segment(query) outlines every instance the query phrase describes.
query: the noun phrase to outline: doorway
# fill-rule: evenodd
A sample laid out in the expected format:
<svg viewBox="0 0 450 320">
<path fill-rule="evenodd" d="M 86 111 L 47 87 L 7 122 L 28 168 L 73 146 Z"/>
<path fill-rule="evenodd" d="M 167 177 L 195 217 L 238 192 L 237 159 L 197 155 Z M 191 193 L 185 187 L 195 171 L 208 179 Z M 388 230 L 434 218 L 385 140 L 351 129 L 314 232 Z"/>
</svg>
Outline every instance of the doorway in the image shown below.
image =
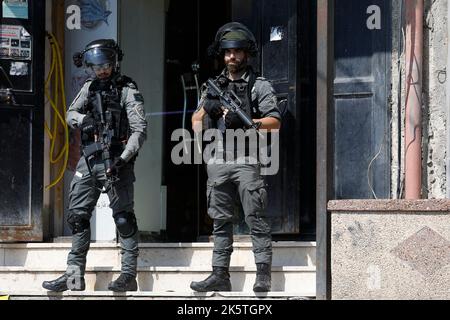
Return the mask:
<svg viewBox="0 0 450 320">
<path fill-rule="evenodd" d="M 0 196 L 0 242 L 9 242 L 42 241 L 43 233 L 42 213 L 44 180 L 43 174 L 44 134 L 44 93 L 42 89 L 44 82 L 45 54 L 44 50 L 45 32 L 45 24 L 42 18 L 45 14 L 45 1 L 29 1 L 26 5 L 21 5 L 20 16 L 8 6 L 14 7 L 14 3 L 2 2 L 3 6 L 0 10 L 1 19 L 0 34 L 1 41 L 0 60 L 0 175 L 0 184 L 2 188 Z"/>
<path fill-rule="evenodd" d="M 206 201 L 206 171 L 204 165 L 174 165 L 171 160 L 171 150 L 178 142 L 170 142 L 172 131 L 182 127 L 190 130 L 190 119 L 197 105 L 197 86 L 210 77 L 218 74 L 223 67 L 220 62 L 207 57 L 207 48 L 212 42 L 219 27 L 230 21 L 238 21 L 247 25 L 254 33 L 259 44 L 259 53 L 252 63 L 255 69 L 272 82 L 277 93 L 279 105 L 283 115 L 283 122 L 280 134 L 280 167 L 277 175 L 267 176 L 269 199 L 268 213 L 272 221 L 272 230 L 275 240 L 315 240 L 315 104 L 316 48 L 315 43 L 316 5 L 307 1 L 283 0 L 238 0 L 208 2 L 196 0 L 171 0 L 166 15 L 165 79 L 163 174 L 162 183 L 167 189 L 167 236 L 170 241 L 192 241 L 208 239 L 212 230 L 212 221 L 207 214 Z M 247 234 L 248 230 L 241 214 L 236 215 L 235 234 Z M 282 31 L 282 38 L 275 42 L 270 33 L 275 28 Z"/>
<path fill-rule="evenodd" d="M 214 38 L 216 30 L 231 19 L 231 1 L 172 0 L 169 5 L 166 17 L 165 76 L 165 96 L 164 139 L 165 143 L 163 161 L 163 183 L 167 189 L 167 234 L 169 241 L 194 241 L 206 237 L 211 233 L 212 223 L 206 213 L 206 172 L 203 164 L 187 164 L 175 165 L 171 160 L 171 150 L 178 142 L 171 142 L 171 135 L 174 130 L 184 128 L 192 134 L 191 125 L 191 117 L 197 106 L 199 95 L 199 86 L 211 76 L 220 72 L 221 66 L 207 57 L 207 48 Z"/>
</svg>

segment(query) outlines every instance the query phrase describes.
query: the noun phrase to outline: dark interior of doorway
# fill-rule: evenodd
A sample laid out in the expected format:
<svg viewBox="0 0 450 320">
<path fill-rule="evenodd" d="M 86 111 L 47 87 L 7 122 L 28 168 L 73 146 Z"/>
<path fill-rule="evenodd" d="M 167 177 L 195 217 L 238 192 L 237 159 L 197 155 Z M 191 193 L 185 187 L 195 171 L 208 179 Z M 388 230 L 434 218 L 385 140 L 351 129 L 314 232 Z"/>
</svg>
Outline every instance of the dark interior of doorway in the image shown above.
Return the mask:
<svg viewBox="0 0 450 320">
<path fill-rule="evenodd" d="M 183 123 L 184 93 L 181 79 L 182 75 L 187 87 L 194 85 L 194 73 L 197 72 L 199 83 L 203 83 L 210 76 L 218 73 L 222 66 L 208 57 L 206 52 L 213 39 L 218 28 L 232 19 L 232 1 L 171 0 L 167 11 L 166 22 L 165 106 L 164 133 L 163 185 L 167 185 L 167 228 L 166 241 L 195 241 L 208 238 L 212 230 L 212 220 L 207 216 L 206 203 L 206 181 L 207 177 L 204 165 L 174 165 L 171 160 L 171 150 L 178 142 L 170 142 L 173 130 L 181 128 Z M 299 19 L 298 28 L 298 81 L 301 94 L 297 103 L 302 105 L 300 130 L 298 140 L 302 155 L 299 176 L 292 178 L 301 180 L 298 194 L 300 206 L 299 219 L 301 233 L 274 235 L 274 240 L 315 240 L 315 78 L 316 74 L 315 17 L 316 8 L 307 1 L 301 1 L 298 10 Z M 190 130 L 190 118 L 196 107 L 195 90 L 186 90 L 187 111 L 184 116 L 184 127 Z M 191 67 L 198 64 L 198 70 Z"/>
<path fill-rule="evenodd" d="M 164 123 L 164 134 L 163 185 L 167 185 L 167 240 L 172 241 L 194 241 L 211 233 L 212 221 L 206 216 L 206 172 L 203 165 L 193 164 L 174 165 L 171 159 L 171 149 L 179 142 L 170 142 L 171 135 L 174 130 L 184 127 L 192 133 L 190 127 L 192 114 L 197 104 L 194 75 L 197 74 L 199 86 L 222 67 L 207 57 L 207 49 L 214 38 L 216 30 L 231 19 L 230 1 L 171 0 L 166 16 L 165 112 Z M 183 90 L 182 77 L 186 87 L 191 89 Z M 186 98 L 186 112 L 184 112 L 184 102 Z"/>
</svg>

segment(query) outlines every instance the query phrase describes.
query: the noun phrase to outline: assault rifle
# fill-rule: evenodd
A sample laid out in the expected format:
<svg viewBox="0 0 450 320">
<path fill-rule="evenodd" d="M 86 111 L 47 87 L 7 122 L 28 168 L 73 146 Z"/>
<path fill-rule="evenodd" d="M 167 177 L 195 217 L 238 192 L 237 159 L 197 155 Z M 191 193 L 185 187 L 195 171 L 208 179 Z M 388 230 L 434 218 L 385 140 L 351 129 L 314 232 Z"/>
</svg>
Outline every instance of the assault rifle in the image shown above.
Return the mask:
<svg viewBox="0 0 450 320">
<path fill-rule="evenodd" d="M 239 98 L 233 91 L 229 90 L 225 91 L 220 89 L 218 85 L 211 79 L 207 79 L 207 86 L 217 95 L 218 95 L 221 102 L 225 108 L 232 112 L 235 112 L 243 122 L 246 129 L 252 128 L 258 130 L 261 124 L 260 122 L 256 123 L 251 118 L 242 108 L 242 102 Z"/>
<path fill-rule="evenodd" d="M 111 151 L 112 142 L 114 135 L 114 131 L 112 125 L 112 115 L 108 112 L 106 112 L 103 103 L 103 91 L 96 91 L 94 94 L 94 100 L 92 103 L 95 108 L 95 112 L 100 121 L 96 127 L 94 136 L 95 138 L 95 142 L 83 148 L 83 155 L 86 161 L 90 174 L 92 174 L 88 159 L 90 156 L 101 153 L 102 159 L 104 164 L 107 183 L 105 185 L 105 189 L 102 193 L 107 193 L 111 188 L 113 184 L 117 182 L 120 179 L 115 175 L 108 173 L 112 166 L 114 160 Z"/>
</svg>

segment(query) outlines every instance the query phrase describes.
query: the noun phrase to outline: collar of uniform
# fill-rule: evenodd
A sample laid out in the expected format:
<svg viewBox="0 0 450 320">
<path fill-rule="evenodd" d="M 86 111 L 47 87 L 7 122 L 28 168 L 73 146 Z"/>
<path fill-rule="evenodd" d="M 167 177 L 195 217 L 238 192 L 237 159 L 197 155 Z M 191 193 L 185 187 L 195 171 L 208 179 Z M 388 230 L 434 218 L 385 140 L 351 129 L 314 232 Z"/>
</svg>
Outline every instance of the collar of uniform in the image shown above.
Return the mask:
<svg viewBox="0 0 450 320">
<path fill-rule="evenodd" d="M 246 70 L 240 79 L 236 80 L 234 80 L 234 82 L 239 81 L 243 81 L 247 83 L 249 82 L 250 78 L 250 68 L 247 67 Z M 228 78 L 228 70 L 226 68 L 221 72 L 221 76 L 222 75 Z"/>
</svg>

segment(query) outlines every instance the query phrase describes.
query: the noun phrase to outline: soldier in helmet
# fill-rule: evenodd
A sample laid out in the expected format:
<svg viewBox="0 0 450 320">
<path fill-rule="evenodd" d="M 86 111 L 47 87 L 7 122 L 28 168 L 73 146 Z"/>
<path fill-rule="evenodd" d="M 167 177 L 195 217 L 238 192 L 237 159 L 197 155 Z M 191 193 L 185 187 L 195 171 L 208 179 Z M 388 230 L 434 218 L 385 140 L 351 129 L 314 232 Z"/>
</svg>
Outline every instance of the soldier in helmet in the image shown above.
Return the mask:
<svg viewBox="0 0 450 320">
<path fill-rule="evenodd" d="M 257 276 L 253 288 L 254 292 L 266 292 L 271 290 L 271 275 L 272 249 L 270 227 L 265 212 L 267 197 L 264 180 L 260 172 L 260 165 L 244 162 L 235 161 L 231 163 L 207 163 L 208 181 L 207 185 L 208 213 L 213 220 L 214 247 L 212 261 L 212 274 L 203 281 L 192 282 L 190 288 L 196 291 L 231 291 L 231 285 L 229 271 L 230 260 L 233 249 L 233 224 L 232 220 L 236 195 L 238 195 L 244 211 L 245 219 L 250 231 L 257 270 Z M 260 129 L 273 130 L 279 130 L 281 123 L 281 116 L 277 104 L 277 99 L 273 88 L 269 81 L 257 75 L 248 64 L 249 57 L 257 55 L 257 46 L 254 35 L 245 25 L 235 22 L 224 24 L 218 31 L 209 52 L 222 59 L 226 66 L 216 81 L 227 90 L 232 90 L 240 99 L 243 103 L 242 109 L 256 122 Z M 204 86 L 199 106 L 191 118 L 194 131 L 199 131 L 199 126 L 219 129 L 225 139 L 225 131 L 244 128 L 244 123 L 237 114 L 224 109 L 217 95 Z"/>
<path fill-rule="evenodd" d="M 102 149 L 87 156 L 83 151 L 70 187 L 68 223 L 73 233 L 72 248 L 68 256 L 66 272 L 54 281 L 44 281 L 42 285 L 46 289 L 57 292 L 68 290 L 81 291 L 85 289 L 85 282 L 84 278 L 87 254 L 90 246 L 90 218 L 101 192 L 107 192 L 120 240 L 122 264 L 120 277 L 109 284 L 108 289 L 114 291 L 137 291 L 136 279 L 138 250 L 138 228 L 134 211 L 134 164 L 138 151 L 142 146 L 146 138 L 147 125 L 143 103 L 143 98 L 132 79 L 120 74 L 119 63 L 123 55 L 117 43 L 110 39 L 101 39 L 89 43 L 83 52 L 74 55 L 74 62 L 79 68 L 83 65 L 92 72 L 93 77 L 87 80 L 67 111 L 67 122 L 72 129 L 81 129 L 82 150 L 92 150 L 92 146 L 98 146 L 99 122 L 107 118 L 111 136 L 107 151 L 108 158 Z M 101 96 L 103 100 L 102 107 L 105 112 L 102 118 L 95 98 Z M 109 162 L 108 166 L 105 157 Z"/>
</svg>

